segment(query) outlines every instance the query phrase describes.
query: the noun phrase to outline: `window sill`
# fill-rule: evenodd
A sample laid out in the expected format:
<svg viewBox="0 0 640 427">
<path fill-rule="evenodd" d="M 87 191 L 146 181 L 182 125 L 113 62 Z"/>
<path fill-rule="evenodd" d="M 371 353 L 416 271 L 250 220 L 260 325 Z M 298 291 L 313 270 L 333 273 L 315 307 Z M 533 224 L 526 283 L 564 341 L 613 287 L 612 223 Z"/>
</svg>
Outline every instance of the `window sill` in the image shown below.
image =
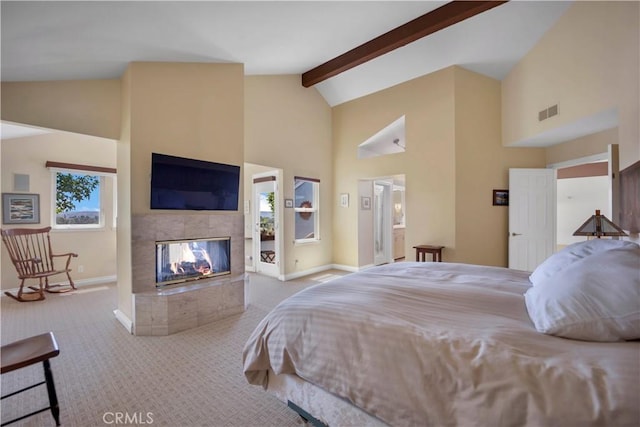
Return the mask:
<svg viewBox="0 0 640 427">
<path fill-rule="evenodd" d="M 102 226 L 98 226 L 100 227 L 80 227 L 76 228 L 66 227 L 52 227 L 51 232 L 64 232 L 62 233 L 69 232 L 91 232 L 106 231 L 106 227 Z"/>
<path fill-rule="evenodd" d="M 321 243 L 321 240 L 319 239 L 305 239 L 303 240 L 294 240 L 294 246 L 301 246 L 306 245 L 317 244 Z"/>
</svg>

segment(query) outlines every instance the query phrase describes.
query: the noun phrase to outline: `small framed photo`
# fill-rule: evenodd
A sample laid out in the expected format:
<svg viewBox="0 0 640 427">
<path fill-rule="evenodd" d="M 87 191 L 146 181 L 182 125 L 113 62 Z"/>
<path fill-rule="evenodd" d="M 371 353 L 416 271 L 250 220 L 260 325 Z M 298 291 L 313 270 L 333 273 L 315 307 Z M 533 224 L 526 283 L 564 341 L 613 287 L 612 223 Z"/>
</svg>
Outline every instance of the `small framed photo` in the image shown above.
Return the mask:
<svg viewBox="0 0 640 427">
<path fill-rule="evenodd" d="M 494 188 L 493 193 L 493 205 L 496 206 L 508 206 L 509 204 L 509 190 L 495 190 Z"/>
<path fill-rule="evenodd" d="M 361 209 L 364 210 L 370 210 L 371 208 L 371 198 L 369 197 L 361 197 Z"/>
<path fill-rule="evenodd" d="M 285 208 L 293 208 L 293 199 L 286 199 L 284 200 Z"/>
<path fill-rule="evenodd" d="M 35 224 L 40 223 L 39 198 L 39 194 L 2 193 L 3 217 L 3 224 Z"/>
<path fill-rule="evenodd" d="M 348 207 L 349 205 L 349 194 L 347 193 L 341 193 L 340 198 L 340 206 L 343 207 Z"/>
</svg>

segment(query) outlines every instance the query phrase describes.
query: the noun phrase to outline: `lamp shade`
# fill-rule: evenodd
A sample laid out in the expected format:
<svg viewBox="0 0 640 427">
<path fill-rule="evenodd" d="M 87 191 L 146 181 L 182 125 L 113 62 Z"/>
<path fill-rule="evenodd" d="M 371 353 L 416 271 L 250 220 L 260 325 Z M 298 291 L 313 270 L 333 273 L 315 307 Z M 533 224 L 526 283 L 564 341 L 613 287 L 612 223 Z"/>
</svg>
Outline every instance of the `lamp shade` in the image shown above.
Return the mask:
<svg viewBox="0 0 640 427">
<path fill-rule="evenodd" d="M 600 210 L 596 210 L 594 215 L 593 215 L 572 234 L 575 236 L 595 236 L 599 238 L 602 236 L 627 236 L 627 234 L 619 227 L 603 215 L 600 214 Z"/>
</svg>

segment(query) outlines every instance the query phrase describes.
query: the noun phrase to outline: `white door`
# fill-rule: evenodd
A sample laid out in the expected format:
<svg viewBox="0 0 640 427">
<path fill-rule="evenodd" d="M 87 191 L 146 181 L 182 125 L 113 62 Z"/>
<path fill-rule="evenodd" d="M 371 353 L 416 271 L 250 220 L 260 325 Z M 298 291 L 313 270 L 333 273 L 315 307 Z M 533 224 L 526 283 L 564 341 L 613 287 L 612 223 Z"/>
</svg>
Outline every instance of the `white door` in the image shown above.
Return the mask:
<svg viewBox="0 0 640 427">
<path fill-rule="evenodd" d="M 392 233 L 393 229 L 392 224 L 392 181 L 382 180 L 384 181 L 374 180 L 373 214 L 374 234 L 373 232 L 374 242 L 374 264 L 377 265 L 393 262 L 392 247 Z"/>
<path fill-rule="evenodd" d="M 254 250 L 254 264 L 256 267 L 256 272 L 274 277 L 279 277 L 280 273 L 280 260 L 281 256 L 280 243 L 281 238 L 280 233 L 280 210 L 277 174 L 269 174 L 266 176 L 254 175 L 253 182 L 254 230 L 253 234 Z"/>
<path fill-rule="evenodd" d="M 533 271 L 537 266 L 554 252 L 556 212 L 555 203 L 556 199 L 555 181 L 556 169 L 509 169 L 509 268 L 521 270 Z"/>
</svg>

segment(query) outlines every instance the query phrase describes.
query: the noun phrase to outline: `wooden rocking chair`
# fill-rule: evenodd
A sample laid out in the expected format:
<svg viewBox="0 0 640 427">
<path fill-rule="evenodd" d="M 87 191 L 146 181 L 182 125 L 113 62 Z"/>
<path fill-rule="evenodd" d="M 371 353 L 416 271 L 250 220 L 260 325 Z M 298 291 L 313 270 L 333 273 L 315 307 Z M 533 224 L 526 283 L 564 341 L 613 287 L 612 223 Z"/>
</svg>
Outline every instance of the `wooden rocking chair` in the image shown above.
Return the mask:
<svg viewBox="0 0 640 427">
<path fill-rule="evenodd" d="M 36 229 L 25 229 L 19 228 L 0 231 L 4 243 L 8 251 L 10 258 L 16 269 L 20 283 L 17 296 L 7 291 L 5 294 L 19 301 L 36 301 L 45 299 L 44 291 L 55 293 L 68 292 L 76 289 L 74 283 L 69 274 L 71 258 L 79 256 L 74 253 L 54 254 L 51 247 L 50 234 L 51 227 Z M 63 273 L 67 275 L 69 285 L 49 285 L 48 277 Z M 23 288 L 26 279 L 39 279 L 39 287 L 29 286 L 34 292 L 24 292 Z M 58 257 L 66 258 L 66 263 L 63 269 L 55 269 L 54 259 Z M 59 289 L 52 289 L 59 286 L 65 286 Z"/>
</svg>

